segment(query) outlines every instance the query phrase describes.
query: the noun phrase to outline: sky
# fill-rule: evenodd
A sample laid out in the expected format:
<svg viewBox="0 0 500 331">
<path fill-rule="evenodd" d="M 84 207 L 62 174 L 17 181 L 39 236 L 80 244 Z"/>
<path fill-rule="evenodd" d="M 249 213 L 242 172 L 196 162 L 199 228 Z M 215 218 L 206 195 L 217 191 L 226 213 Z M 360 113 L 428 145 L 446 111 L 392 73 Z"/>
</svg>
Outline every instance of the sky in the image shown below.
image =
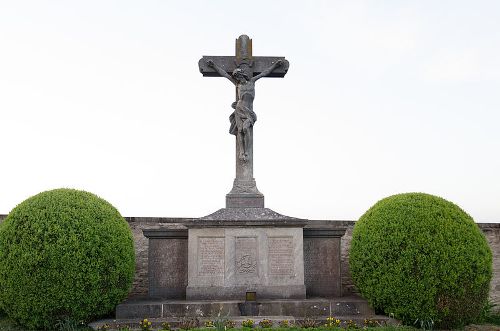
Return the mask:
<svg viewBox="0 0 500 331">
<path fill-rule="evenodd" d="M 259 120 L 254 125 L 254 175 L 259 189 L 265 196 L 265 206 L 285 215 L 309 219 L 356 220 L 379 199 L 402 192 L 423 192 L 440 196 L 459 205 L 478 222 L 500 222 L 500 1 L 493 1 L 202 1 L 4 1 L 0 1 L 0 214 L 8 214 L 18 203 L 39 192 L 62 187 L 81 189 L 97 194 L 115 206 L 123 216 L 202 217 L 223 207 L 235 175 L 235 138 L 228 132 L 234 88 L 227 79 L 201 77 L 197 61 L 204 55 L 234 55 L 235 39 L 243 33 L 252 37 L 254 56 L 285 56 L 291 67 L 284 78 L 265 78 L 257 81 L 254 108 Z"/>
</svg>

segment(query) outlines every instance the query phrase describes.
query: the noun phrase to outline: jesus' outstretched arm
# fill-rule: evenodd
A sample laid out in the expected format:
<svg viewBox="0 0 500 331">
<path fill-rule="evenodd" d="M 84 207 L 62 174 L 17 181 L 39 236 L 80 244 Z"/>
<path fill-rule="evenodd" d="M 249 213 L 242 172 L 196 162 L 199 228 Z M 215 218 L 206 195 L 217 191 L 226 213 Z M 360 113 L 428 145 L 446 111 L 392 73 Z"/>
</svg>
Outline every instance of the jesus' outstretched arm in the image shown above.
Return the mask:
<svg viewBox="0 0 500 331">
<path fill-rule="evenodd" d="M 226 71 L 216 64 L 211 60 L 206 61 L 207 65 L 217 71 L 217 73 L 223 77 L 227 78 L 229 80 L 234 84 L 236 85 L 236 81 L 234 80 L 232 76 L 229 75 Z"/>
<path fill-rule="evenodd" d="M 283 65 L 285 63 L 281 59 L 277 61 L 272 65 L 268 68 L 263 71 L 258 75 L 252 78 L 251 80 L 254 82 L 261 78 L 266 76 L 268 75 L 274 70 L 278 67 Z"/>
</svg>

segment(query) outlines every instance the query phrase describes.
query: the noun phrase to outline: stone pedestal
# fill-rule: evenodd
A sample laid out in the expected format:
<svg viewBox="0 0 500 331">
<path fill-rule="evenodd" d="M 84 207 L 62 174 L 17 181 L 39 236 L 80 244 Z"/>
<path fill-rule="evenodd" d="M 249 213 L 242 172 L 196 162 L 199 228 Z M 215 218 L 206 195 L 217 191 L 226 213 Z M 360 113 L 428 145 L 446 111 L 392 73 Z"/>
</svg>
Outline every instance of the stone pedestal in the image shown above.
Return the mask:
<svg viewBox="0 0 500 331">
<path fill-rule="evenodd" d="M 310 221 L 284 216 L 265 208 L 225 208 L 211 215 L 197 219 L 182 220 L 182 224 L 176 224 L 161 228 L 143 230 L 144 235 L 149 239 L 148 266 L 149 298 L 201 300 L 234 300 L 245 301 L 247 292 L 254 292 L 258 301 L 265 299 L 303 299 L 307 294 L 307 298 L 325 298 L 340 297 L 342 293 L 341 282 L 340 243 L 346 229 L 340 222 L 318 221 Z"/>
<path fill-rule="evenodd" d="M 264 208 L 264 198 L 263 194 L 259 193 L 228 193 L 226 196 L 226 204 L 227 208 L 239 208 L 243 207 L 258 208 Z"/>
<path fill-rule="evenodd" d="M 188 258 L 188 285 L 186 291 L 186 299 L 221 299 L 244 300 L 247 292 L 255 292 L 257 299 L 298 299 L 305 298 L 303 244 L 303 227 L 308 221 L 284 216 L 265 208 L 226 208 L 208 216 L 186 224 L 189 229 Z"/>
<path fill-rule="evenodd" d="M 249 137 L 248 141 L 249 145 L 247 150 L 246 159 L 244 160 L 239 156 L 245 152 L 242 149 L 241 135 L 236 135 L 236 149 L 235 153 L 236 159 L 236 177 L 234 180 L 232 189 L 226 196 L 226 208 L 264 208 L 264 196 L 258 189 L 253 174 L 253 127 L 250 127 L 248 131 Z"/>
</svg>

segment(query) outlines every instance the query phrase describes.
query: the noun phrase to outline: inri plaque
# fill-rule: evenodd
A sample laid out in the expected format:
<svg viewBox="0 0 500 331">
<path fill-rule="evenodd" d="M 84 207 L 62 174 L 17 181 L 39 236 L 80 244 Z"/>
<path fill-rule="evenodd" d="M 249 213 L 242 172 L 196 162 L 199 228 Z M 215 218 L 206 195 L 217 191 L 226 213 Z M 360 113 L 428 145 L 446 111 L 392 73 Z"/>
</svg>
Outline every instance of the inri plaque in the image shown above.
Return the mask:
<svg viewBox="0 0 500 331">
<path fill-rule="evenodd" d="M 224 237 L 198 237 L 198 276 L 213 276 L 224 275 L 224 264 L 225 260 L 224 257 L 225 252 Z"/>
</svg>

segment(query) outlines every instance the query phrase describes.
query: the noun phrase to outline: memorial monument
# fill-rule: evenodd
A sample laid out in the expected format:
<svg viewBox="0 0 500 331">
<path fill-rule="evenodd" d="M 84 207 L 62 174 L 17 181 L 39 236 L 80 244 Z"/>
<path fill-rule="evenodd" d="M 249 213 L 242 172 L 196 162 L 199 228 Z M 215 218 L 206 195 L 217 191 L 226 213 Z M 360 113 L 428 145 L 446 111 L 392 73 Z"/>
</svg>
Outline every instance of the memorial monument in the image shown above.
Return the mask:
<svg viewBox="0 0 500 331">
<path fill-rule="evenodd" d="M 188 284 L 186 293 L 187 299 L 245 299 L 247 293 L 253 293 L 260 298 L 305 298 L 303 251 L 303 228 L 308 221 L 281 215 L 264 207 L 264 195 L 258 191 L 253 174 L 253 127 L 257 119 L 253 107 L 256 81 L 265 77 L 284 77 L 289 67 L 288 61 L 283 57 L 254 57 L 252 53 L 252 40 L 244 34 L 236 40 L 236 56 L 203 56 L 199 63 L 200 72 L 207 77 L 226 77 L 236 88 L 236 100 L 232 104 L 233 112 L 230 117 L 230 133 L 235 135 L 236 145 L 235 152 L 236 174 L 232 189 L 226 196 L 226 207 L 212 214 L 186 224 L 189 230 L 188 255 Z"/>
<path fill-rule="evenodd" d="M 172 223 L 158 223 L 157 227 L 143 229 L 143 233 L 148 239 L 148 298 L 144 301 L 133 300 L 119 305 L 116 311 L 116 318 L 157 317 L 161 318 L 193 314 L 193 310 L 215 313 L 200 300 L 223 303 L 232 316 L 248 314 L 242 308 L 247 300 L 259 300 L 258 310 L 253 315 L 302 315 L 308 309 L 316 310 L 320 314 L 350 307 L 347 311 L 353 312 L 352 303 L 340 306 L 332 299 L 310 302 L 308 298 L 337 298 L 342 296 L 341 277 L 340 239 L 345 232 L 345 226 L 326 221 L 315 221 L 285 216 L 265 207 L 263 194 L 258 190 L 253 174 L 253 129 L 257 119 L 253 106 L 257 81 L 261 78 L 272 77 L 284 77 L 290 67 L 285 57 L 271 57 L 253 56 L 251 39 L 243 34 L 236 41 L 236 51 L 234 56 L 204 56 L 198 61 L 199 69 L 204 77 L 222 77 L 229 80 L 235 87 L 236 93 L 230 117 L 229 133 L 235 136 L 235 157 L 236 173 L 232 188 L 226 196 L 226 206 L 207 216 L 188 219 L 177 219 Z"/>
</svg>

